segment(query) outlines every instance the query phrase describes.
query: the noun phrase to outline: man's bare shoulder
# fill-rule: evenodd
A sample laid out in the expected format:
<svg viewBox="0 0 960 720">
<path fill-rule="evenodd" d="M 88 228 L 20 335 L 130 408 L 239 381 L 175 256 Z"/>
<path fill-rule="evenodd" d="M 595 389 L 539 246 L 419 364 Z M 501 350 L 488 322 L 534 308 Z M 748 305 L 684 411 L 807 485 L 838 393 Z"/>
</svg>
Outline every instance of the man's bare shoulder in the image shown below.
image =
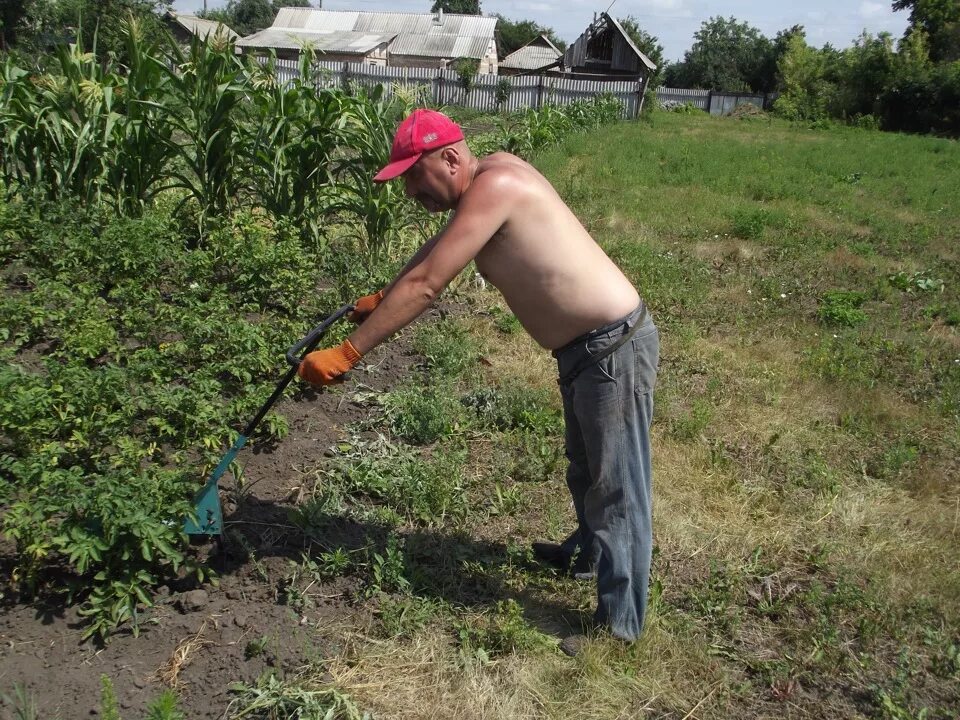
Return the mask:
<svg viewBox="0 0 960 720">
<path fill-rule="evenodd" d="M 532 172 L 540 175 L 531 165 L 517 156 L 507 152 L 497 152 L 480 158 L 479 163 L 478 172 L 487 172 L 492 171 L 508 173 L 513 172 L 527 173 Z"/>
<path fill-rule="evenodd" d="M 549 184 L 546 180 L 534 167 L 515 155 L 505 152 L 498 152 L 483 157 L 479 161 L 476 178 L 484 181 L 475 184 L 479 187 L 484 187 L 492 191 L 499 193 L 507 192 L 519 195 L 540 192 L 542 187 Z"/>
</svg>

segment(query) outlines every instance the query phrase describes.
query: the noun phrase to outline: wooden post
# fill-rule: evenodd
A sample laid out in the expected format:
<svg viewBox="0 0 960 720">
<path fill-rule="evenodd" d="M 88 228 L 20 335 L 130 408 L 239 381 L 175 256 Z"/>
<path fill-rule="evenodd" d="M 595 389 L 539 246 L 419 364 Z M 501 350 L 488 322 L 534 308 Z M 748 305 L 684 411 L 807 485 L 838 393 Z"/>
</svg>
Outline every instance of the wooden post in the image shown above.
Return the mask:
<svg viewBox="0 0 960 720">
<path fill-rule="evenodd" d="M 544 75 L 540 74 L 538 77 L 538 83 L 537 104 L 536 106 L 538 110 L 541 109 L 542 103 L 543 89 L 543 85 Z"/>
<path fill-rule="evenodd" d="M 647 74 L 642 81 L 638 82 L 638 100 L 634 120 L 640 116 L 645 98 L 645 94 L 650 80 L 650 74 Z"/>
</svg>

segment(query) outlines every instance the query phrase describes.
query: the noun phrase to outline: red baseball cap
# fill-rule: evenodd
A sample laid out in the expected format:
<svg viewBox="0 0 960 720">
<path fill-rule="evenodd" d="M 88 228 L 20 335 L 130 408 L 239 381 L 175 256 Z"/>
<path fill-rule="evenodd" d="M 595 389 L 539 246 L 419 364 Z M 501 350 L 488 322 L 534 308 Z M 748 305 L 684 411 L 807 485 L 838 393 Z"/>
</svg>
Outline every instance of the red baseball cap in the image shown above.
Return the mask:
<svg viewBox="0 0 960 720">
<path fill-rule="evenodd" d="M 400 123 L 394 137 L 389 163 L 375 175 L 374 181 L 383 182 L 393 179 L 401 175 L 417 162 L 424 152 L 442 147 L 464 139 L 463 133 L 460 127 L 444 114 L 430 109 L 416 109 Z"/>
</svg>

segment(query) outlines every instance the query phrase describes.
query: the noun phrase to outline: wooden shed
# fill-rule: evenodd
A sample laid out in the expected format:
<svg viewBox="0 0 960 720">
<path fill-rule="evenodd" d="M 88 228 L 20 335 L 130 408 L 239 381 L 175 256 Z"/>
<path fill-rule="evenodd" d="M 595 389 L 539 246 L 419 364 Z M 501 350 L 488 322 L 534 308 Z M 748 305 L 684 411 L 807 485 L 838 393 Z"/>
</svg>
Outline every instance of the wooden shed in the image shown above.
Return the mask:
<svg viewBox="0 0 960 720">
<path fill-rule="evenodd" d="M 534 74 L 556 65 L 563 54 L 545 35 L 541 35 L 507 56 L 499 64 L 499 74 L 507 75 Z"/>
<path fill-rule="evenodd" d="M 657 67 L 635 44 L 618 21 L 607 13 L 603 11 L 586 30 L 564 53 L 561 65 L 564 72 L 593 74 L 616 75 L 648 80 Z"/>
</svg>

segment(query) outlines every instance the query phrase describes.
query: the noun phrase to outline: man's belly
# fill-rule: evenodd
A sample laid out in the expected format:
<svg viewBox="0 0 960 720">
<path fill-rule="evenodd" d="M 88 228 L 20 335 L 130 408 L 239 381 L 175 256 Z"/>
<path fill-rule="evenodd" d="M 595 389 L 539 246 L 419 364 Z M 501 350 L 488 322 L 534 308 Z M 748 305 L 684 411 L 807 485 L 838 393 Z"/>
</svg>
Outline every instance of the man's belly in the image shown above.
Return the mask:
<svg viewBox="0 0 960 720">
<path fill-rule="evenodd" d="M 552 350 L 561 347 L 580 335 L 608 324 L 630 313 L 639 305 L 640 297 L 631 287 L 631 292 L 614 297 L 597 297 L 592 303 L 588 297 L 571 298 L 567 301 L 545 302 L 527 297 L 511 297 L 504 292 L 505 300 L 523 327 L 534 340 L 545 349 Z"/>
</svg>

